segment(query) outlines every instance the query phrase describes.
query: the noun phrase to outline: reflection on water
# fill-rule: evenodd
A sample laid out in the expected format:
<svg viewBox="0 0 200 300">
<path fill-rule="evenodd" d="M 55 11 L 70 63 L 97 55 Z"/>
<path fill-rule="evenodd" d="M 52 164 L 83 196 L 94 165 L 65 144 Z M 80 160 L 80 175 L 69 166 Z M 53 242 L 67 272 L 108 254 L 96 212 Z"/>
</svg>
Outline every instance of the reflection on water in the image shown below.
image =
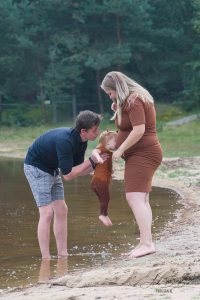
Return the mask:
<svg viewBox="0 0 200 300">
<path fill-rule="evenodd" d="M 44 283 L 49 282 L 47 281 L 51 279 L 51 277 L 55 278 L 56 277 L 60 277 L 64 275 L 68 272 L 68 259 L 62 258 L 58 258 L 60 259 L 50 259 L 52 260 L 47 259 L 43 259 L 41 262 L 40 269 L 39 268 L 38 282 L 40 283 Z M 53 265 L 53 269 L 51 274 L 51 272 L 51 265 Z M 53 277 L 52 275 L 53 273 Z"/>
<path fill-rule="evenodd" d="M 69 271 L 102 265 L 117 257 L 123 252 L 127 252 L 132 246 L 138 244 L 138 229 L 136 225 L 132 214 L 124 198 L 123 189 L 123 183 L 120 181 L 113 181 L 111 187 L 111 200 L 109 208 L 109 215 L 114 225 L 111 227 L 106 227 L 101 224 L 98 219 L 98 210 L 99 206 L 96 196 L 90 189 L 89 185 L 90 177 L 81 177 L 74 181 L 65 183 L 65 191 L 66 201 L 69 208 L 69 218 L 68 225 L 69 229 L 68 248 L 70 256 L 67 260 L 63 259 L 41 260 L 39 248 L 36 235 L 36 231 L 38 218 L 38 210 L 35 205 L 30 190 L 23 173 L 23 164 L 21 160 L 7 159 L 1 158 L 0 163 L 0 238 L 1 242 L 0 247 L 0 288 L 2 288 L 25 285 L 29 283 L 42 282 L 54 277 L 64 275 Z M 177 195 L 173 192 L 166 189 L 155 188 L 150 196 L 154 219 L 153 226 L 153 234 L 160 232 L 166 223 L 173 218 L 179 205 L 176 203 Z M 51 253 L 56 256 L 56 249 L 55 242 L 52 234 L 51 247 Z"/>
</svg>

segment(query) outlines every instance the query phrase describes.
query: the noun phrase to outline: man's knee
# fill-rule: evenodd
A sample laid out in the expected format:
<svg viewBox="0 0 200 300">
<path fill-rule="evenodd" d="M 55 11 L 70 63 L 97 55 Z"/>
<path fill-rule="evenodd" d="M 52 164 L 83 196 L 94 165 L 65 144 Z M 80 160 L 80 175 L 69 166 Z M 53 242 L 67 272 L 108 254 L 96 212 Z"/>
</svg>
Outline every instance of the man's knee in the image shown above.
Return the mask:
<svg viewBox="0 0 200 300">
<path fill-rule="evenodd" d="M 41 219 L 46 222 L 49 223 L 51 223 L 53 216 L 53 211 L 51 207 L 49 206 L 41 206 L 43 207 L 39 207 L 40 219 Z"/>
<path fill-rule="evenodd" d="M 66 218 L 68 213 L 68 208 L 65 202 L 66 201 L 59 200 L 57 202 L 56 200 L 53 204 L 53 206 L 54 214 L 57 216 L 55 217 L 62 218 Z"/>
<path fill-rule="evenodd" d="M 66 218 L 68 213 L 68 208 L 66 204 L 62 206 L 59 212 L 60 216 Z"/>
</svg>

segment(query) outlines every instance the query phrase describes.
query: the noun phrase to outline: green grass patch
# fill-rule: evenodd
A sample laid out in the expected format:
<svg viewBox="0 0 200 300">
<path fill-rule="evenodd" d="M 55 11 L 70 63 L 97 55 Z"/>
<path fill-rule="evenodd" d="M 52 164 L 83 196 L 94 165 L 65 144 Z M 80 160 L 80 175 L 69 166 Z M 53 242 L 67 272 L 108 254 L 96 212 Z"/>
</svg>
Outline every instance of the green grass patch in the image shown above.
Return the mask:
<svg viewBox="0 0 200 300">
<path fill-rule="evenodd" d="M 165 126 L 165 122 L 161 121 L 157 123 L 158 133 L 159 138 L 164 152 L 164 157 L 173 157 L 196 156 L 200 156 L 200 120 L 198 120 L 179 126 L 173 127 L 169 127 Z M 63 123 L 61 124 L 53 124 L 45 126 L 43 125 L 36 127 L 1 127 L 0 134 L 0 140 L 2 144 L 8 143 L 9 145 L 13 145 L 13 150 L 16 144 L 21 145 L 22 149 L 26 149 L 31 144 L 34 139 L 46 131 L 52 128 L 59 127 L 67 127 L 73 126 L 72 123 L 65 124 Z M 100 127 L 101 131 L 108 129 L 111 130 L 115 130 L 114 122 L 108 119 L 104 119 L 101 123 Z M 98 142 L 98 140 L 88 143 L 88 152 L 96 146 Z"/>
<path fill-rule="evenodd" d="M 175 157 L 200 156 L 200 120 L 198 120 L 179 126 L 169 127 L 163 126 L 161 131 L 158 132 L 159 139 L 163 148 L 164 153 L 164 157 Z"/>
<path fill-rule="evenodd" d="M 157 121 L 160 122 L 165 122 L 165 123 L 173 120 L 181 118 L 187 115 L 187 113 L 180 107 L 176 105 L 160 103 L 155 102 L 156 111 L 157 117 Z"/>
</svg>

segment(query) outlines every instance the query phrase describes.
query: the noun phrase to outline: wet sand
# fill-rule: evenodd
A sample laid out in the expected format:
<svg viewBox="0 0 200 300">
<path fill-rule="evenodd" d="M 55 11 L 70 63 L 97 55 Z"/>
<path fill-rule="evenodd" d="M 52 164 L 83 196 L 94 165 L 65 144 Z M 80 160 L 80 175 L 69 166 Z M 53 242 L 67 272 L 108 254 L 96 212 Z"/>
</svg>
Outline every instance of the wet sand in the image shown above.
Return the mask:
<svg viewBox="0 0 200 300">
<path fill-rule="evenodd" d="M 200 232 L 199 228 L 200 224 L 200 157 L 195 157 L 191 158 L 181 158 L 165 159 L 154 177 L 153 185 L 173 189 L 181 195 L 181 202 L 183 206 L 179 211 L 176 219 L 168 223 L 159 239 L 155 240 L 157 252 L 155 254 L 136 259 L 130 260 L 122 258 L 111 262 L 109 266 L 104 266 L 85 272 L 74 272 L 47 283 L 14 290 L 0 292 L 0 299 L 6 299 L 27 300 L 36 298 L 40 300 L 45 299 L 72 299 L 76 300 L 97 299 L 180 299 L 200 299 Z M 123 176 L 122 167 L 118 167 L 115 173 L 115 177 L 122 180 Z"/>
</svg>

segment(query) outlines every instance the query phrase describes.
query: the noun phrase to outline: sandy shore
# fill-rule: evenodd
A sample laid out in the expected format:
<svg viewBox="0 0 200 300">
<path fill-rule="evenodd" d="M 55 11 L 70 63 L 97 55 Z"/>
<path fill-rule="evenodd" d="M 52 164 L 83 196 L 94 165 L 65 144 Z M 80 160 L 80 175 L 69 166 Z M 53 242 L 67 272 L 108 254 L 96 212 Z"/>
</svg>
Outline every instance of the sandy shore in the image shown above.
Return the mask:
<svg viewBox="0 0 200 300">
<path fill-rule="evenodd" d="M 177 217 L 173 222 L 169 222 L 163 231 L 162 237 L 156 240 L 157 253 L 137 259 L 129 260 L 122 258 L 116 261 L 112 261 L 109 266 L 105 266 L 85 272 L 75 272 L 45 284 L 40 284 L 22 289 L 17 289 L 10 291 L 0 291 L 0 298 L 5 299 L 28 300 L 36 298 L 40 300 L 52 299 L 59 300 L 69 299 L 73 300 L 100 299 L 179 299 L 183 300 L 194 299 L 200 299 L 200 232 L 199 228 L 200 224 L 200 157 L 195 157 L 191 158 L 182 158 L 164 159 L 164 160 L 154 179 L 153 185 L 172 189 L 178 192 L 181 196 L 181 202 L 183 206 L 179 211 Z M 117 178 L 122 179 L 123 173 L 121 168 L 118 168 L 115 174 Z"/>
</svg>

